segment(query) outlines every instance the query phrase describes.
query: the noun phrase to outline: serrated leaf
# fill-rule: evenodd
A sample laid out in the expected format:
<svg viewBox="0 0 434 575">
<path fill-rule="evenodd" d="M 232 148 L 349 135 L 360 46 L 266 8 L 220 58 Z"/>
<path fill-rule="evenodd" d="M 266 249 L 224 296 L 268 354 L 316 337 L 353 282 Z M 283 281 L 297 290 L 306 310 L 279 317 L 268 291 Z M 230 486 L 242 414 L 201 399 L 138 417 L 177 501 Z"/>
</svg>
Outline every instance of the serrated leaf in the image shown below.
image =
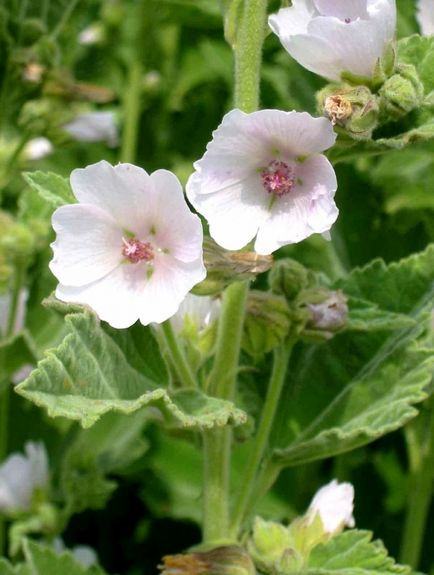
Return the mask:
<svg viewBox="0 0 434 575">
<path fill-rule="evenodd" d="M 31 568 L 30 575 L 104 575 L 104 571 L 100 567 L 96 566 L 86 567 L 77 561 L 70 552 L 64 552 L 58 555 L 54 549 L 37 544 L 30 540 L 24 542 L 24 551 L 27 562 Z"/>
<path fill-rule="evenodd" d="M 367 331 L 390 330 L 399 329 L 415 325 L 415 320 L 403 314 L 389 312 L 370 302 L 360 298 L 350 297 L 348 301 L 348 305 L 349 309 L 347 329 L 358 331 Z"/>
<path fill-rule="evenodd" d="M 383 330 L 364 333 L 349 331 L 340 334 L 325 344 L 301 347 L 294 363 L 290 368 L 289 381 L 280 404 L 273 431 L 274 457 L 279 464 L 290 466 L 331 456 L 358 447 L 402 426 L 417 414 L 414 405 L 426 397 L 425 388 L 431 380 L 434 363 L 433 350 L 426 347 L 424 340 L 434 302 L 434 247 L 430 246 L 426 251 L 388 266 L 378 260 L 362 269 L 357 269 L 334 286 L 350 296 L 366 300 L 386 313 L 407 315 L 412 320 L 408 326 L 391 332 Z"/>
<path fill-rule="evenodd" d="M 66 336 L 58 347 L 49 351 L 29 378 L 16 388 L 17 392 L 38 405 L 46 408 L 51 417 L 61 416 L 77 420 L 85 427 L 91 426 L 105 413 L 112 411 L 128 414 L 147 406 L 157 407 L 169 423 L 186 428 L 210 428 L 216 425 L 221 426 L 231 423 L 239 424 L 245 421 L 246 416 L 230 402 L 206 396 L 197 390 L 168 391 L 169 375 L 164 361 L 150 329 L 137 324 L 128 330 L 116 330 L 100 323 L 92 313 L 86 312 L 66 315 Z"/>
<path fill-rule="evenodd" d="M 401 62 L 414 65 L 416 68 L 420 79 L 424 86 L 426 95 L 434 89 L 434 77 L 432 72 L 434 67 L 434 38 L 431 36 L 422 36 L 416 34 L 402 39 L 398 43 L 398 60 Z"/>
<path fill-rule="evenodd" d="M 389 557 L 386 549 L 381 541 L 372 541 L 372 533 L 366 531 L 350 530 L 332 538 L 325 544 L 315 547 L 310 556 L 306 573 L 312 575 L 411 575 L 411 567 L 397 564 L 393 558 Z"/>
<path fill-rule="evenodd" d="M 53 207 L 56 208 L 63 205 L 74 203 L 77 201 L 76 200 L 72 193 L 68 180 L 57 174 L 49 172 L 34 171 L 36 172 L 27 172 L 23 173 L 23 177 L 32 189 L 39 194 L 40 197 Z"/>
</svg>

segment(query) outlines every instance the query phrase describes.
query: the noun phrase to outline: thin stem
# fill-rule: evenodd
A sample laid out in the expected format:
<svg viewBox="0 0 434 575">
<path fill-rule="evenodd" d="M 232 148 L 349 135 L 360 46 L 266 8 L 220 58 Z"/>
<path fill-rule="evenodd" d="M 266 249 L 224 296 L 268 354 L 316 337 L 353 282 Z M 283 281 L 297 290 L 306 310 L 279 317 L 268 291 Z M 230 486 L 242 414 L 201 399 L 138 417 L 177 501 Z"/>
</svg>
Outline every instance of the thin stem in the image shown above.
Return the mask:
<svg viewBox="0 0 434 575">
<path fill-rule="evenodd" d="M 232 430 L 229 425 L 221 429 L 216 429 L 203 433 L 204 465 L 204 503 L 203 536 L 204 541 L 208 543 L 215 543 L 220 542 L 227 538 L 229 518 L 229 495 Z M 233 284 L 226 289 L 223 300 L 217 335 L 217 348 L 213 368 L 210 376 L 209 389 L 212 395 L 229 400 L 233 398 L 237 378 L 237 374 L 248 289 L 248 282 Z"/>
<path fill-rule="evenodd" d="M 0 465 L 6 457 L 8 452 L 9 434 L 10 391 L 10 384 L 8 380 L 7 382 L 0 382 L 5 384 L 2 392 L 0 392 Z M 5 340 L 9 338 L 14 334 L 15 325 L 19 308 L 20 293 L 24 282 L 25 272 L 23 267 L 18 267 L 15 272 L 11 302 L 5 336 Z M 5 531 L 5 524 L 3 519 L 0 519 L 0 556 L 4 554 L 6 536 Z M 0 351 L 0 362 L 4 363 L 4 350 Z"/>
<path fill-rule="evenodd" d="M 198 386 L 196 379 L 181 347 L 178 342 L 171 323 L 170 324 L 170 319 L 162 324 L 162 330 L 171 361 L 171 363 L 184 388 L 197 388 Z"/>
<path fill-rule="evenodd" d="M 255 480 L 264 457 L 268 444 L 270 433 L 285 381 L 289 359 L 291 354 L 292 345 L 285 345 L 276 349 L 274 353 L 274 363 L 259 426 L 245 470 L 237 501 L 233 515 L 230 528 L 230 533 L 236 538 L 241 527 L 253 491 Z"/>
<path fill-rule="evenodd" d="M 54 40 L 60 35 L 64 27 L 67 23 L 69 19 L 80 0 L 70 0 L 65 9 L 57 25 L 54 29 L 50 36 Z"/>
<path fill-rule="evenodd" d="M 138 55 L 136 60 L 130 63 L 128 82 L 128 88 L 126 91 L 123 108 L 124 110 L 124 127 L 122 139 L 121 156 L 121 162 L 135 163 L 141 110 L 141 101 L 143 68 Z"/>
<path fill-rule="evenodd" d="M 413 463 L 414 469 L 410 476 L 410 486 L 406 518 L 401 549 L 401 562 L 412 566 L 415 570 L 418 568 L 424 537 L 427 519 L 434 488 L 434 405 L 432 401 L 430 410 L 426 415 L 426 423 L 424 435 L 420 442 L 420 459 L 413 458 Z"/>
</svg>

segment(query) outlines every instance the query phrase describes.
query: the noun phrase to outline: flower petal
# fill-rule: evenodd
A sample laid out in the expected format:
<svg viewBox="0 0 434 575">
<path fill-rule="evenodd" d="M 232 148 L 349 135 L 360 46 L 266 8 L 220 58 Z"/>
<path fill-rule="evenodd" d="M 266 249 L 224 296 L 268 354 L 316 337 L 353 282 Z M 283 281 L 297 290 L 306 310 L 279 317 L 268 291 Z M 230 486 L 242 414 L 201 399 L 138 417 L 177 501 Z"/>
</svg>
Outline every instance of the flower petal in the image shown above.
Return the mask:
<svg viewBox="0 0 434 575">
<path fill-rule="evenodd" d="M 267 217 L 270 198 L 264 189 L 258 174 L 254 173 L 246 179 L 213 194 L 205 194 L 197 193 L 197 189 L 201 189 L 200 181 L 196 187 L 196 181 L 200 179 L 200 173 L 190 178 L 189 198 L 194 207 L 208 219 L 210 234 L 217 243 L 226 249 L 233 250 L 240 249 L 253 239 L 260 225 Z"/>
<path fill-rule="evenodd" d="M 149 189 L 152 185 L 149 176 L 145 170 L 130 164 L 120 164 L 114 168 L 105 160 L 81 169 L 74 170 L 71 175 L 71 184 L 74 194 L 80 203 L 94 205 L 109 213 L 122 229 L 135 233 L 142 224 L 147 212 L 146 200 Z"/>
<path fill-rule="evenodd" d="M 166 170 L 159 170 L 151 174 L 151 179 L 154 190 L 152 205 L 152 222 L 154 233 L 153 241 L 162 249 L 167 250 L 173 257 L 184 262 L 189 262 L 199 259 L 202 254 L 203 232 L 199 217 L 191 212 L 187 204 L 180 182 L 174 174 Z"/>
<path fill-rule="evenodd" d="M 122 258 L 122 232 L 115 222 L 108 213 L 95 206 L 74 204 L 58 208 L 53 215 L 52 223 L 57 235 L 56 241 L 51 244 L 54 256 L 49 265 L 51 270 L 60 282 L 73 286 L 85 285 L 103 277 L 117 266 Z"/>
<path fill-rule="evenodd" d="M 299 0 L 294 0 L 290 8 L 281 8 L 277 14 L 270 15 L 268 21 L 269 25 L 274 33 L 279 37 L 282 42 L 284 38 L 288 38 L 293 35 L 306 33 L 308 25 L 311 19 L 316 13 L 314 5 L 311 1 Z"/>
<path fill-rule="evenodd" d="M 434 34 L 434 5 L 433 0 L 419 0 L 417 4 L 417 18 L 420 28 L 422 35 L 430 35 Z"/>
<path fill-rule="evenodd" d="M 368 16 L 367 9 L 367 0 L 314 0 L 315 5 L 321 15 L 335 17 L 344 21 L 347 19 L 354 20 L 358 18 L 365 18 Z"/>
</svg>

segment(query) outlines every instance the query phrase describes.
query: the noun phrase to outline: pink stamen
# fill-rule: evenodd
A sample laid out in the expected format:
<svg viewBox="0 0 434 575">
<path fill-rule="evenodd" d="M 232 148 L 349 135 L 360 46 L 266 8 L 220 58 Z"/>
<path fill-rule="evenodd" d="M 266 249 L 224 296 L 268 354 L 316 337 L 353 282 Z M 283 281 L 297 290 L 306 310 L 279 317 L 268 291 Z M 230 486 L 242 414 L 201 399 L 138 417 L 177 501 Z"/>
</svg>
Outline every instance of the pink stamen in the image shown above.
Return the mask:
<svg viewBox="0 0 434 575">
<path fill-rule="evenodd" d="M 261 172 L 262 183 L 266 191 L 280 197 L 290 192 L 295 184 L 295 175 L 294 170 L 283 161 L 273 160 Z"/>
<path fill-rule="evenodd" d="M 151 262 L 154 258 L 154 252 L 153 248 L 151 244 L 147 242 L 142 242 L 134 238 L 126 240 L 123 238 L 122 255 L 132 263 L 137 263 L 141 261 Z"/>
</svg>

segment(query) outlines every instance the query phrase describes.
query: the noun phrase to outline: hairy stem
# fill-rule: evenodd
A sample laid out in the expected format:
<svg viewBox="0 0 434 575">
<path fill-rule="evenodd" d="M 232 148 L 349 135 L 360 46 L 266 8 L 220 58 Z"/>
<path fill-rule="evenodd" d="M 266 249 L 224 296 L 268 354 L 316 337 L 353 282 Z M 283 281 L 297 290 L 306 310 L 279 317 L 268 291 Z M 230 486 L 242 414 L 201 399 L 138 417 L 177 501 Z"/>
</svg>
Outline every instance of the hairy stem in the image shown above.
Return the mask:
<svg viewBox="0 0 434 575">
<path fill-rule="evenodd" d="M 401 548 L 400 562 L 411 565 L 416 571 L 419 562 L 423 543 L 428 513 L 433 494 L 434 484 L 434 402 L 430 401 L 430 411 L 418 417 L 425 417 L 425 425 L 419 441 L 418 454 L 411 457 L 413 468 L 410 475 L 410 485 L 406 517 Z"/>
<path fill-rule="evenodd" d="M 232 429 L 228 426 L 220 430 L 215 430 L 204 433 L 204 503 L 203 538 L 206 543 L 218 542 L 227 539 L 229 524 L 229 494 Z M 253 112 L 259 107 L 261 60 L 266 18 L 267 0 L 244 0 L 237 35 L 234 46 L 235 72 L 235 93 L 234 102 L 235 106 L 246 112 Z M 232 399 L 235 392 L 248 287 L 246 282 L 230 285 L 225 291 L 218 331 L 216 356 L 210 377 L 209 388 L 210 393 L 224 399 Z"/>
<path fill-rule="evenodd" d="M 162 324 L 162 330 L 167 348 L 168 350 L 172 366 L 184 388 L 196 388 L 198 387 L 196 379 L 182 349 L 179 344 L 170 321 L 170 319 Z"/>
<path fill-rule="evenodd" d="M 230 526 L 230 533 L 236 538 L 242 525 L 254 487 L 255 481 L 266 451 L 273 422 L 281 395 L 286 376 L 292 345 L 285 345 L 275 349 L 273 368 L 261 417 L 259 426 L 245 470 L 237 501 Z"/>
</svg>

